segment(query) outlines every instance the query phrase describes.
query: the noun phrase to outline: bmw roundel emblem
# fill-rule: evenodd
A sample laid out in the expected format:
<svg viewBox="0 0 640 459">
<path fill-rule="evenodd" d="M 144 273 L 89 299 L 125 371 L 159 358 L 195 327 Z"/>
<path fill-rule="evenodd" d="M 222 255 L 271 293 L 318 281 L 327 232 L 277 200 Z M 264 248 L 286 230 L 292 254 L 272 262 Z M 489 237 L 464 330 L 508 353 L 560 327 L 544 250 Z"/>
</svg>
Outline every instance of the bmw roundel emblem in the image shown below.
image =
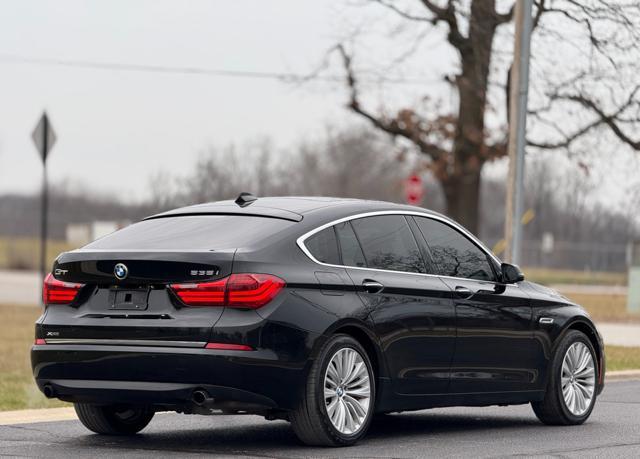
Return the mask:
<svg viewBox="0 0 640 459">
<path fill-rule="evenodd" d="M 124 280 L 128 275 L 128 270 L 127 266 L 121 263 L 119 263 L 115 265 L 114 270 L 114 274 L 116 278 L 120 280 Z"/>
</svg>

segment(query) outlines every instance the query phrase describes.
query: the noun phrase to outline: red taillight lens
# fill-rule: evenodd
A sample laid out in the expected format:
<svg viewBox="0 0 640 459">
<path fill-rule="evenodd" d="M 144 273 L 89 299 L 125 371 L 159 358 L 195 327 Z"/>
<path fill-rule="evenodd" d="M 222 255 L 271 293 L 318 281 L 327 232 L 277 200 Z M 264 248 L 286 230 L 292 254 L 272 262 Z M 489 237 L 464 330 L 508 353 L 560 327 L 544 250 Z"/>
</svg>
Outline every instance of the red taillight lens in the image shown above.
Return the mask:
<svg viewBox="0 0 640 459">
<path fill-rule="evenodd" d="M 44 280 L 43 289 L 43 301 L 45 305 L 50 304 L 68 304 L 74 301 L 79 291 L 85 284 L 65 282 L 55 279 L 51 273 L 49 273 Z"/>
<path fill-rule="evenodd" d="M 226 303 L 230 306 L 241 307 L 258 308 L 263 306 L 270 302 L 280 291 L 285 286 L 285 282 L 281 279 L 275 276 L 266 274 L 235 274 L 230 276 L 227 286 L 227 292 L 228 298 Z"/>
<path fill-rule="evenodd" d="M 226 306 L 255 309 L 263 306 L 270 302 L 285 286 L 285 282 L 276 276 L 265 274 L 255 274 L 244 273 L 240 274 L 233 274 L 217 281 L 193 284 L 173 284 L 169 286 L 176 294 L 181 301 L 190 306 Z"/>
<path fill-rule="evenodd" d="M 225 299 L 225 289 L 228 277 L 217 281 L 193 284 L 175 284 L 169 285 L 183 303 L 192 306 L 223 306 Z"/>
</svg>

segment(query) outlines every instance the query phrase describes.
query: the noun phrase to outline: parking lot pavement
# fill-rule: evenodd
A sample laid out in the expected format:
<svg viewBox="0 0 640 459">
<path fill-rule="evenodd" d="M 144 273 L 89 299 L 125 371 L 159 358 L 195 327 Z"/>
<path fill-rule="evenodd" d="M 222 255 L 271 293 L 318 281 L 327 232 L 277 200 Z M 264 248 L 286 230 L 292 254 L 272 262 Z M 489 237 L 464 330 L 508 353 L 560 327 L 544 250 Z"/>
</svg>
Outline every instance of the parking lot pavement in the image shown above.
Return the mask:
<svg viewBox="0 0 640 459">
<path fill-rule="evenodd" d="M 599 400 L 590 420 L 582 426 L 550 427 L 539 424 L 528 405 L 505 407 L 436 409 L 384 416 L 375 420 L 368 436 L 358 445 L 348 448 L 308 448 L 299 444 L 285 421 L 266 421 L 256 416 L 239 416 L 209 417 L 160 413 L 140 435 L 133 437 L 103 437 L 89 433 L 76 421 L 66 421 L 4 426 L 0 426 L 0 456 L 55 457 L 88 457 L 97 458 L 117 456 L 121 458 L 233 456 L 250 457 L 378 457 L 500 457 L 516 455 L 539 457 L 557 456 L 566 457 L 640 457 L 640 440 L 638 426 L 640 415 L 640 381 L 610 382 Z"/>
</svg>

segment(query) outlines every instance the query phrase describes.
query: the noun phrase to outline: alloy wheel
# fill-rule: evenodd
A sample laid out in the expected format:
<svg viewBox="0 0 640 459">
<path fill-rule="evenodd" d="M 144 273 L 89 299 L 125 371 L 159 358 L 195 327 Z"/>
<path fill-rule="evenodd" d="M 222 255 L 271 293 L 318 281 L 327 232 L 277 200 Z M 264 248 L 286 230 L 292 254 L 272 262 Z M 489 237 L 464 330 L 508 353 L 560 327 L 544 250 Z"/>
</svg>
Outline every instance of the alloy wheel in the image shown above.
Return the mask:
<svg viewBox="0 0 640 459">
<path fill-rule="evenodd" d="M 564 357 L 562 367 L 561 382 L 562 392 L 565 404 L 568 410 L 575 416 L 581 416 L 589 410 L 595 393 L 595 364 L 593 356 L 587 345 L 579 341 L 572 344 L 567 351 Z"/>
<path fill-rule="evenodd" d="M 368 369 L 361 355 L 354 348 L 342 348 L 333 355 L 326 369 L 324 381 L 324 396 L 326 411 L 332 424 L 340 433 L 348 435 L 356 433 L 363 425 L 369 413 L 371 394 L 371 384 Z"/>
</svg>

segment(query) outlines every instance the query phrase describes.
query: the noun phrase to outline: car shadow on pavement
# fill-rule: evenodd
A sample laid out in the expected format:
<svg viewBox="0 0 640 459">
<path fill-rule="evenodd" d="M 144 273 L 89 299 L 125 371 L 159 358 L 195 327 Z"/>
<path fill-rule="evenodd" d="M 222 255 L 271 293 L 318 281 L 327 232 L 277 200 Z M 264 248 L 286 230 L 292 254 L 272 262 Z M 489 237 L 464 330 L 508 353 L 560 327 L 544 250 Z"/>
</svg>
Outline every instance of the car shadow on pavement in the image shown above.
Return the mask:
<svg viewBox="0 0 640 459">
<path fill-rule="evenodd" d="M 276 451 L 280 454 L 296 450 L 311 454 L 329 450 L 306 447 L 297 440 L 288 423 L 281 421 L 263 421 L 240 423 L 236 421 L 226 422 L 225 417 L 214 417 L 209 428 L 205 423 L 198 429 L 180 429 L 178 424 L 176 430 L 172 430 L 170 425 L 159 430 L 153 428 L 153 420 L 151 427 L 134 437 L 106 437 L 95 435 L 87 435 L 74 439 L 76 446 L 117 448 L 168 452 L 252 454 L 269 456 L 269 450 Z M 534 417 L 512 416 L 478 416 L 477 410 L 472 414 L 457 413 L 451 414 L 423 412 L 376 416 L 368 434 L 358 445 L 349 449 L 349 456 L 360 448 L 373 444 L 387 444 L 391 440 L 415 440 L 418 436 L 422 440 L 428 440 L 430 436 L 437 435 L 441 440 L 443 435 L 477 432 L 485 430 L 514 429 L 530 426 L 542 426 Z"/>
</svg>

